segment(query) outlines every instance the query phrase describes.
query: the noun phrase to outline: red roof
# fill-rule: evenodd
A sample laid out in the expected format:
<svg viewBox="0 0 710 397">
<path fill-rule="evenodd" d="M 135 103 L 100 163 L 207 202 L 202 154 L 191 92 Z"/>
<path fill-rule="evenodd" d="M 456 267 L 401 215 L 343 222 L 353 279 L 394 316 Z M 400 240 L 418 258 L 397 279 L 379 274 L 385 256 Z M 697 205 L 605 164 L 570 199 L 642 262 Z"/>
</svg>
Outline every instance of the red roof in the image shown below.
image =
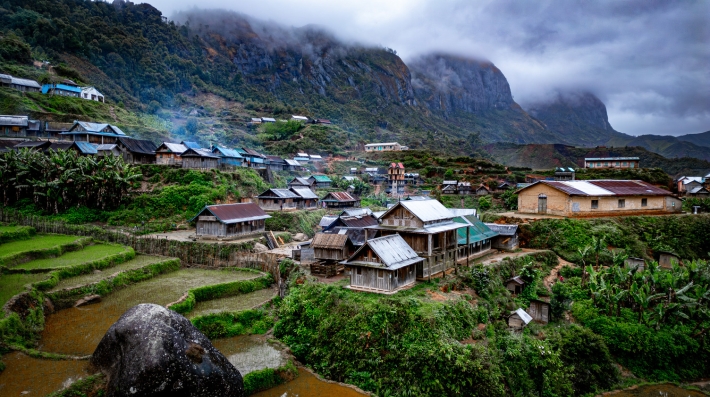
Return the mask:
<svg viewBox="0 0 710 397">
<path fill-rule="evenodd" d="M 643 181 L 637 180 L 578 180 L 576 181 L 540 181 L 535 183 L 545 184 L 555 188 L 569 195 L 586 196 L 668 196 L 672 193 Z M 528 189 L 533 184 L 520 190 Z"/>
<path fill-rule="evenodd" d="M 352 196 L 346 192 L 329 192 L 323 199 L 323 201 L 328 201 L 329 198 L 333 199 L 336 201 L 344 202 L 347 201 L 358 201 Z"/>
<path fill-rule="evenodd" d="M 232 223 L 271 218 L 259 206 L 253 203 L 239 203 L 237 204 L 227 204 L 206 206 L 198 215 L 198 216 L 206 211 L 208 211 L 220 221 L 224 223 Z"/>
<path fill-rule="evenodd" d="M 390 168 L 400 168 L 404 169 L 405 168 L 401 162 L 399 163 L 391 163 Z"/>
</svg>

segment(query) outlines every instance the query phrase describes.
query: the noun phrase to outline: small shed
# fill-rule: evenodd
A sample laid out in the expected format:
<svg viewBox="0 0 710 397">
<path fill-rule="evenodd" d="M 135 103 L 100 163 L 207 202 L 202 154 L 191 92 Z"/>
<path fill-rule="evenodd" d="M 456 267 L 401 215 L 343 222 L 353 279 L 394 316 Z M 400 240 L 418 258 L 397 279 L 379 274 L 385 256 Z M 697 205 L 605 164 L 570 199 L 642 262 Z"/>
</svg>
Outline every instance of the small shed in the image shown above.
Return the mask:
<svg viewBox="0 0 710 397">
<path fill-rule="evenodd" d="M 117 145 L 122 154 L 125 161 L 134 164 L 151 164 L 156 162 L 156 151 L 157 147 L 151 140 L 143 140 L 127 137 L 119 137 L 117 140 Z"/>
<path fill-rule="evenodd" d="M 530 305 L 526 311 L 534 321 L 546 324 L 549 322 L 550 318 L 551 307 L 550 303 L 545 301 L 539 300 L 531 300 Z"/>
<path fill-rule="evenodd" d="M 298 207 L 298 203 L 300 199 L 300 196 L 288 189 L 281 189 L 271 188 L 257 196 L 257 201 L 260 208 L 269 211 L 273 211 L 296 210 Z"/>
<path fill-rule="evenodd" d="M 189 148 L 181 154 L 182 162 L 182 168 L 199 169 L 214 169 L 219 167 L 220 157 L 212 153 L 210 150 L 201 148 L 196 149 L 194 148 Z"/>
<path fill-rule="evenodd" d="M 350 193 L 346 192 L 330 192 L 321 200 L 324 208 L 343 208 L 360 207 L 360 200 L 355 198 Z"/>
<path fill-rule="evenodd" d="M 624 262 L 626 267 L 631 268 L 629 269 L 638 268 L 638 271 L 643 271 L 645 268 L 645 261 L 643 258 L 633 257 L 628 257 Z"/>
<path fill-rule="evenodd" d="M 518 230 L 518 225 L 514 224 L 504 224 L 486 223 L 486 225 L 491 230 L 498 233 L 498 235 L 492 239 L 492 248 L 502 250 L 513 251 L 519 247 Z"/>
<path fill-rule="evenodd" d="M 285 159 L 284 161 L 286 164 L 286 170 L 291 171 L 299 171 L 303 169 L 303 167 L 297 160 L 291 159 Z"/>
<path fill-rule="evenodd" d="M 367 240 L 348 260 L 342 262 L 350 271 L 350 288 L 353 289 L 384 293 L 392 293 L 414 284 L 416 280 L 416 266 L 423 261 L 405 241 L 399 234 L 386 236 Z"/>
<path fill-rule="evenodd" d="M 680 260 L 679 256 L 672 252 L 666 251 L 657 251 L 658 255 L 658 262 L 661 268 L 671 269 L 674 263 L 681 264 L 681 260 Z"/>
<path fill-rule="evenodd" d="M 530 315 L 521 308 L 511 312 L 508 318 L 508 325 L 509 327 L 517 330 L 521 329 L 531 322 L 533 319 Z"/>
<path fill-rule="evenodd" d="M 442 186 L 442 191 L 441 189 L 442 194 L 449 194 L 454 195 L 452 194 L 457 194 L 457 186 L 455 185 L 444 185 L 446 186 Z"/>
<path fill-rule="evenodd" d="M 524 280 L 519 276 L 515 276 L 505 281 L 506 290 L 507 288 L 513 295 L 517 295 L 521 293 L 525 284 Z"/>
<path fill-rule="evenodd" d="M 308 178 L 308 180 L 313 182 L 314 183 L 315 183 L 316 188 L 327 188 L 331 187 L 332 181 L 327 175 L 313 175 Z"/>
<path fill-rule="evenodd" d="M 314 237 L 311 244 L 314 250 L 314 257 L 318 260 L 331 262 L 334 261 L 343 261 L 349 258 L 350 254 L 354 251 L 352 242 L 351 242 L 346 234 L 333 234 L 317 233 Z"/>
<path fill-rule="evenodd" d="M 204 207 L 191 221 L 196 221 L 196 234 L 223 237 L 228 237 L 239 236 L 257 233 L 263 233 L 265 230 L 265 220 L 271 217 L 255 204 L 251 203 L 240 203 L 234 204 L 213 205 Z"/>
<path fill-rule="evenodd" d="M 484 185 L 481 185 L 477 187 L 475 191 L 477 196 L 481 196 L 490 194 L 489 188 Z"/>
</svg>

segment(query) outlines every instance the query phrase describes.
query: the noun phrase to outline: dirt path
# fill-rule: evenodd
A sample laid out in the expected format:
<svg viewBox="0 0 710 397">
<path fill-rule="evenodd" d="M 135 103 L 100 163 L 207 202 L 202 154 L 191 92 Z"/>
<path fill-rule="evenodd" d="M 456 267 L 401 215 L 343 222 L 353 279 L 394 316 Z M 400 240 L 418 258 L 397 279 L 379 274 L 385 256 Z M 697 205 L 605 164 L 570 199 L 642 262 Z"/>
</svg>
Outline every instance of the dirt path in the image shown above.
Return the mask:
<svg viewBox="0 0 710 397">
<path fill-rule="evenodd" d="M 543 252 L 545 250 L 528 249 L 524 248 L 521 252 L 501 252 L 484 256 L 482 261 L 475 260 L 474 263 L 479 264 L 488 265 L 494 263 L 496 263 L 508 258 L 516 258 L 539 252 Z"/>
<path fill-rule="evenodd" d="M 545 277 L 543 282 L 546 288 L 551 291 L 552 286 L 559 278 L 559 272 L 561 268 L 565 266 L 569 266 L 574 267 L 574 264 L 563 259 L 558 256 L 558 265 L 552 269 L 549 275 Z"/>
</svg>

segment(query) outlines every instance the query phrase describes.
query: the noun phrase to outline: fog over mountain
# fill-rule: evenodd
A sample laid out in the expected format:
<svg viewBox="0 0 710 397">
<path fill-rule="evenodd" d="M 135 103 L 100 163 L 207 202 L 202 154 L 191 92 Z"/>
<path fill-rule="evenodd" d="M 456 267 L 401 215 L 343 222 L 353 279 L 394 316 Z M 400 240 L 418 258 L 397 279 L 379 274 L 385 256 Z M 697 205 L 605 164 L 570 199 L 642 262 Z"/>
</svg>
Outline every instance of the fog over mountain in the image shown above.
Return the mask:
<svg viewBox="0 0 710 397">
<path fill-rule="evenodd" d="M 510 0 L 473 2 L 462 0 L 441 2 L 430 0 L 395 0 L 383 3 L 372 0 L 331 2 L 320 0 L 287 1 L 283 0 L 244 0 L 237 3 L 225 0 L 155 0 L 149 2 L 169 16 L 180 10 L 197 7 L 235 10 L 255 17 L 297 27 L 316 24 L 326 28 L 339 38 L 394 48 L 406 62 L 429 52 L 444 52 L 489 60 L 502 70 L 509 82 L 515 100 L 524 107 L 560 90 L 591 91 L 607 105 L 610 123 L 616 130 L 634 135 L 648 134 L 677 135 L 706 131 L 710 125 L 710 46 L 710 1 L 678 2 L 636 0 L 621 2 L 616 1 L 574 2 L 559 0 L 524 2 Z"/>
</svg>

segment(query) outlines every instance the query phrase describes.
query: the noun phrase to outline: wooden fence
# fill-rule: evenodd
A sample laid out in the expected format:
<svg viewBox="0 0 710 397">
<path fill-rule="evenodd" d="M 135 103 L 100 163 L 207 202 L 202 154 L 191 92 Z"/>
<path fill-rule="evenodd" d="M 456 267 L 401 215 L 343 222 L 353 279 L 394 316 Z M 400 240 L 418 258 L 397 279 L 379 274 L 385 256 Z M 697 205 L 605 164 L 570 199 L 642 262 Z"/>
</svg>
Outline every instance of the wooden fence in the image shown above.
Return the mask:
<svg viewBox="0 0 710 397">
<path fill-rule="evenodd" d="M 279 280 L 279 262 L 280 256 L 272 253 L 257 253 L 251 252 L 253 245 L 249 243 L 227 244 L 193 242 L 189 241 L 179 241 L 151 236 L 137 236 L 125 231 L 108 229 L 96 226 L 73 225 L 44 218 L 30 215 L 24 215 L 14 210 L 0 207 L 0 222 L 31 226 L 39 233 L 49 233 L 86 236 L 102 241 L 130 246 L 138 253 L 150 255 L 159 255 L 179 258 L 184 266 L 215 267 L 239 267 L 255 269 L 270 273 Z"/>
</svg>

